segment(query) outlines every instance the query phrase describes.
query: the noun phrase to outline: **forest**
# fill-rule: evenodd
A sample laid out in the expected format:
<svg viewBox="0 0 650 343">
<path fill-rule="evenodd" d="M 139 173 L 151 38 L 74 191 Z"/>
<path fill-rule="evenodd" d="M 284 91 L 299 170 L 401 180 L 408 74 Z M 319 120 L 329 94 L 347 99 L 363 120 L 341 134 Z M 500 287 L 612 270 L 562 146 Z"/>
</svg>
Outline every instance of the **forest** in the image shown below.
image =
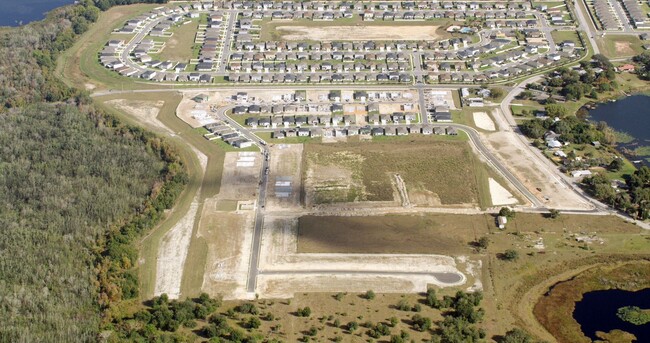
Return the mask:
<svg viewBox="0 0 650 343">
<path fill-rule="evenodd" d="M 164 216 L 164 211 L 170 208 L 187 181 L 185 167 L 172 146 L 160 138 L 139 128 L 123 124 L 116 118 L 96 108 L 85 92 L 66 86 L 52 74 L 58 54 L 68 48 L 98 17 L 100 10 L 90 1 L 53 10 L 44 21 L 2 31 L 0 35 L 0 102 L 0 226 L 3 230 L 0 239 L 0 342 L 40 342 L 97 341 L 101 327 L 111 319 L 106 317 L 117 301 L 138 296 L 136 241 Z"/>
</svg>

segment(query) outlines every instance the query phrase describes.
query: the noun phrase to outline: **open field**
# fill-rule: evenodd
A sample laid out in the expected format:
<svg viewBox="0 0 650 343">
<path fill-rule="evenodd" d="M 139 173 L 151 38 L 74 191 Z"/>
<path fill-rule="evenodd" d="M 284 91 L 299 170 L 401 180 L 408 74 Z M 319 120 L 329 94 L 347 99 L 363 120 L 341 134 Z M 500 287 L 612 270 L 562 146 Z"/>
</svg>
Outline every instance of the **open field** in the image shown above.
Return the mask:
<svg viewBox="0 0 650 343">
<path fill-rule="evenodd" d="M 409 136 L 408 139 L 394 140 L 390 142 L 353 142 L 329 144 L 309 144 L 305 146 L 304 162 L 306 203 L 322 203 L 348 201 L 394 201 L 396 192 L 393 179 L 397 173 L 403 178 L 412 204 L 424 206 L 459 204 L 476 204 L 479 200 L 477 175 L 475 171 L 477 162 L 467 143 L 461 142 L 438 142 L 427 137 Z"/>
<path fill-rule="evenodd" d="M 642 43 L 638 36 L 634 35 L 624 35 L 608 34 L 603 37 L 598 39 L 597 42 L 602 53 L 609 58 L 615 58 L 630 57 L 639 54 L 643 52 Z"/>
<path fill-rule="evenodd" d="M 438 33 L 438 26 L 404 26 L 396 25 L 394 26 L 340 26 L 318 27 L 296 26 L 280 26 L 276 27 L 282 40 L 292 41 L 293 40 L 303 41 L 307 40 L 318 41 L 331 41 L 350 40 L 354 41 L 363 40 L 429 40 L 441 39 Z"/>
<path fill-rule="evenodd" d="M 454 24 L 454 21 L 449 19 L 425 21 L 381 21 L 363 22 L 359 16 L 331 21 L 296 20 L 290 21 L 274 21 L 267 19 L 258 21 L 261 28 L 260 35 L 260 40 L 300 39 L 285 36 L 288 30 L 294 30 L 308 34 L 303 39 L 316 41 L 321 40 L 368 40 L 372 39 L 383 40 L 402 39 L 406 40 L 427 39 L 446 39 L 454 36 L 444 30 L 448 26 Z M 418 31 L 410 27 L 424 28 L 426 37 L 434 38 L 414 38 L 410 34 L 423 35 Z M 384 32 L 390 36 L 382 36 L 379 32 Z M 306 33 L 309 31 L 314 33 Z"/>
<path fill-rule="evenodd" d="M 357 217 L 339 216 L 304 216 L 298 219 L 298 253 L 366 253 L 389 254 L 429 254 L 458 255 L 471 253 L 472 247 L 467 243 L 487 233 L 489 227 L 494 226 L 494 217 L 486 215 L 468 215 L 437 214 L 433 215 L 396 215 Z"/>
<path fill-rule="evenodd" d="M 173 34 L 170 38 L 166 40 L 164 49 L 156 56 L 162 61 L 169 60 L 179 62 L 186 62 L 193 57 L 194 40 L 198 27 L 198 19 L 194 18 L 189 24 L 181 24 L 175 27 L 170 30 Z"/>
<path fill-rule="evenodd" d="M 576 44 L 576 48 L 582 46 L 581 42 L 578 35 L 576 31 L 561 31 L 553 30 L 555 31 L 551 31 L 551 35 L 556 44 L 559 44 L 564 41 L 572 41 Z"/>
</svg>

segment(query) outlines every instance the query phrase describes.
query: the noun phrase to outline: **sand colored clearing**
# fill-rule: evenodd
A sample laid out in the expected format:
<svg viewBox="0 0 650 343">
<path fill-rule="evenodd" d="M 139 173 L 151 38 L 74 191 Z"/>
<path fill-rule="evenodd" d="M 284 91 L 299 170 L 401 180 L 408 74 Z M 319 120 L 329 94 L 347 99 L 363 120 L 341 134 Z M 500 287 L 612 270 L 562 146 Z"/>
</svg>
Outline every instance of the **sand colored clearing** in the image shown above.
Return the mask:
<svg viewBox="0 0 650 343">
<path fill-rule="evenodd" d="M 495 125 L 494 123 L 487 113 L 483 112 L 474 112 L 473 114 L 473 118 L 476 126 L 481 129 L 488 131 L 495 131 Z"/>
<path fill-rule="evenodd" d="M 119 110 L 130 114 L 138 120 L 145 124 L 155 127 L 163 131 L 172 132 L 166 126 L 156 119 L 160 110 L 164 104 L 164 101 L 142 101 L 121 99 L 110 100 L 105 102 Z"/>
<path fill-rule="evenodd" d="M 161 243 L 157 260 L 156 279 L 154 294 L 156 296 L 166 293 L 170 299 L 178 299 L 180 295 L 181 282 L 183 270 L 189 247 L 196 215 L 199 207 L 198 194 L 194 199 L 188 211 L 178 223 L 170 230 L 165 235 Z"/>
<path fill-rule="evenodd" d="M 615 49 L 617 54 L 626 55 L 632 55 L 636 53 L 632 47 L 630 42 L 615 42 Z"/>
<path fill-rule="evenodd" d="M 276 28 L 281 34 L 281 40 L 309 40 L 322 41 L 361 40 L 377 40 L 381 41 L 394 40 L 434 40 L 440 37 L 435 31 L 440 27 L 427 25 L 417 26 L 398 26 L 336 26 L 318 27 L 296 26 L 279 26 Z"/>
<path fill-rule="evenodd" d="M 518 201 L 510 192 L 495 180 L 493 178 L 489 178 L 489 186 L 491 198 L 492 205 L 495 206 L 516 204 Z"/>
</svg>

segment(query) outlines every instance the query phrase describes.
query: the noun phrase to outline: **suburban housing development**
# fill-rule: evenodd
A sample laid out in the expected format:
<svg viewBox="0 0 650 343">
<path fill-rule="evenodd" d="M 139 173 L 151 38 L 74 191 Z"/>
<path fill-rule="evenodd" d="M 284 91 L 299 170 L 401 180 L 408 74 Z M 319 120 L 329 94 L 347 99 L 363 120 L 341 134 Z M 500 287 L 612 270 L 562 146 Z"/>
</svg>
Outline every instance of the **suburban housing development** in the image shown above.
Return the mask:
<svg viewBox="0 0 650 343">
<path fill-rule="evenodd" d="M 573 308 L 547 312 L 558 304 L 534 306 L 553 294 L 547 290 L 608 264 L 647 259 L 648 215 L 644 148 L 632 144 L 620 150 L 616 143 L 633 141 L 630 135 L 589 119 L 590 111 L 603 103 L 646 90 L 642 51 L 650 46 L 649 4 L 638 1 L 599 0 L 319 1 L 304 0 L 218 1 L 174 1 L 113 7 L 100 15 L 101 24 L 80 39 L 55 69 L 110 114 L 155 133 L 145 151 L 158 151 L 174 165 L 161 170 L 188 169 L 184 186 L 158 215 L 160 222 L 141 236 L 122 264 L 134 286 L 113 294 L 133 296 L 105 316 L 116 331 L 131 328 L 144 338 L 150 329 L 191 336 L 200 342 L 217 337 L 237 342 L 239 329 L 265 336 L 258 341 L 403 341 L 461 342 L 500 341 L 512 327 L 524 327 L 539 339 L 564 342 L 568 330 L 557 329 Z M 160 312 L 192 302 L 199 305 L 172 313 L 199 312 L 203 319 L 161 325 Z M 434 339 L 448 327 L 466 327 L 464 339 Z M 211 298 L 230 306 L 202 315 Z M 166 193 L 155 182 L 150 197 Z M 159 147 L 168 141 L 178 158 Z M 140 138 L 138 128 L 119 134 Z M 457 315 L 471 302 L 472 315 Z M 435 327 L 420 316 L 438 318 Z M 145 203 L 139 211 L 161 207 Z M 84 93 L 74 100 L 84 106 Z M 601 284 L 621 284 L 608 279 Z"/>
</svg>

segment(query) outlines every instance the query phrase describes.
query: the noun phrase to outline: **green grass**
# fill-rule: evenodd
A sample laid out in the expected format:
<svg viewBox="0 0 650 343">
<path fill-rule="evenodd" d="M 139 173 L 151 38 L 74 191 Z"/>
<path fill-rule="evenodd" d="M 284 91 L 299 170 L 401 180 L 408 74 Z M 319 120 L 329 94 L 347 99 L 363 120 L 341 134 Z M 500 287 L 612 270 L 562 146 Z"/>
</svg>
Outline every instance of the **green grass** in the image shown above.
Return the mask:
<svg viewBox="0 0 650 343">
<path fill-rule="evenodd" d="M 624 35 L 608 34 L 601 38 L 597 37 L 597 43 L 602 53 L 609 58 L 618 58 L 629 57 L 643 53 L 642 43 L 638 36 L 634 35 Z M 621 50 L 617 50 L 616 43 L 619 43 Z"/>
<path fill-rule="evenodd" d="M 169 60 L 179 62 L 185 62 L 194 57 L 194 38 L 196 34 L 198 26 L 198 19 L 194 18 L 189 24 L 181 24 L 174 27 L 169 31 L 173 33 L 173 36 L 165 40 L 166 44 L 162 51 L 160 52 L 159 56 L 161 60 Z"/>
<path fill-rule="evenodd" d="M 582 46 L 581 42 L 576 31 L 553 31 L 552 30 L 551 35 L 556 44 L 558 44 L 562 42 L 567 40 L 572 41 L 576 44 L 576 47 Z"/>
<path fill-rule="evenodd" d="M 541 105 L 535 106 L 527 105 L 523 105 L 519 106 L 515 105 L 511 105 L 511 110 L 514 116 L 520 116 L 524 117 L 526 116 L 530 117 L 534 117 L 535 112 L 538 110 L 542 110 L 545 108 Z M 525 110 L 529 112 L 528 116 L 521 113 Z"/>
<path fill-rule="evenodd" d="M 323 165 L 334 165 L 350 171 L 352 176 L 352 183 L 363 190 L 354 196 L 360 201 L 393 201 L 392 175 L 397 173 L 402 176 L 409 191 L 419 194 L 435 193 L 443 205 L 450 204 L 478 203 L 482 206 L 489 205 L 484 199 L 489 198 L 489 191 L 486 197 L 477 193 L 485 191 L 488 179 L 479 171 L 481 163 L 475 156 L 463 137 L 412 136 L 398 136 L 374 139 L 370 142 L 364 141 L 324 144 L 307 144 L 304 148 L 305 171 L 311 168 L 316 172 Z M 323 184 L 315 188 L 326 188 L 327 184 Z"/>
</svg>

